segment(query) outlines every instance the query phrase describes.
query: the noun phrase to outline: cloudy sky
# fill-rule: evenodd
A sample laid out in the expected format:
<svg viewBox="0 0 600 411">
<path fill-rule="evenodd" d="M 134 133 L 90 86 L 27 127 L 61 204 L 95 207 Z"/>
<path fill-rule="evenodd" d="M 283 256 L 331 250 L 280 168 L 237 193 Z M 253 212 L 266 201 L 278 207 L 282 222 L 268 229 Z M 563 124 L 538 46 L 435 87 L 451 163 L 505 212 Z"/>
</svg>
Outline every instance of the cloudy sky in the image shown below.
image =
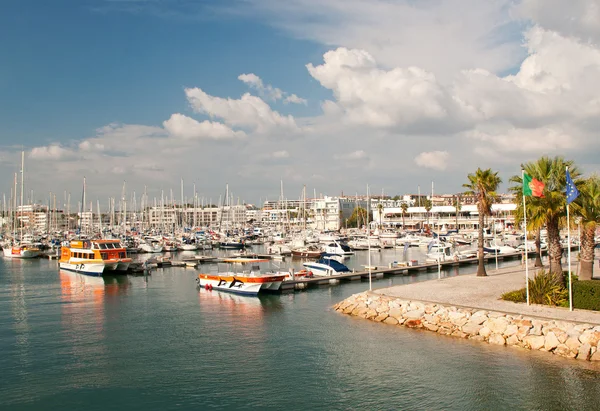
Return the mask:
<svg viewBox="0 0 600 411">
<path fill-rule="evenodd" d="M 165 193 L 180 198 L 180 181 L 183 177 L 186 197 L 191 197 L 194 182 L 199 195 L 216 201 L 228 183 L 233 197 L 250 202 L 278 198 L 282 180 L 286 198 L 298 198 L 305 184 L 308 196 L 365 193 L 367 183 L 375 193 L 396 194 L 430 190 L 433 180 L 436 192 L 458 193 L 468 174 L 479 167 L 496 169 L 504 180 L 520 172 L 520 164 L 543 155 L 562 155 L 577 162 L 586 174 L 600 171 L 600 8 L 598 0 L 249 0 L 4 0 L 0 6 L 0 190 L 8 198 L 24 149 L 26 194 L 34 190 L 34 200 L 45 203 L 49 192 L 56 193 L 60 204 L 66 191 L 79 198 L 84 175 L 87 180 L 87 197 L 106 203 L 108 197 L 119 197 L 125 180 L 128 193 L 148 191 L 150 198 Z"/>
</svg>

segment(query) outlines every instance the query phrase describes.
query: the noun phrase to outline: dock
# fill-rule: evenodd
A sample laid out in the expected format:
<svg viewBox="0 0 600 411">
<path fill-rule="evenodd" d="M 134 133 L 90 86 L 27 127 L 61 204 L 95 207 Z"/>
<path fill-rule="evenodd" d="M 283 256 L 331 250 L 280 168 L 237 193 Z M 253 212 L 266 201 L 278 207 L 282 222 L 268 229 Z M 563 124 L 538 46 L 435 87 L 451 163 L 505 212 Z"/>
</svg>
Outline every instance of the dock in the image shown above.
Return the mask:
<svg viewBox="0 0 600 411">
<path fill-rule="evenodd" d="M 351 281 L 368 280 L 370 275 L 372 279 L 382 278 L 393 275 L 408 275 L 420 272 L 427 272 L 450 268 L 474 264 L 478 264 L 478 259 L 476 257 L 453 261 L 447 261 L 426 263 L 414 265 L 393 265 L 392 267 L 368 271 L 358 271 L 329 276 L 321 276 L 308 278 L 304 277 L 297 280 L 287 280 L 283 282 L 280 291 L 302 290 L 311 287 L 325 285 L 335 285 L 345 281 Z M 497 258 L 499 262 L 509 260 L 521 259 L 523 254 L 519 253 L 503 254 L 498 254 Z M 490 263 L 496 259 L 495 255 L 490 256 L 488 255 L 484 257 L 485 263 Z"/>
</svg>

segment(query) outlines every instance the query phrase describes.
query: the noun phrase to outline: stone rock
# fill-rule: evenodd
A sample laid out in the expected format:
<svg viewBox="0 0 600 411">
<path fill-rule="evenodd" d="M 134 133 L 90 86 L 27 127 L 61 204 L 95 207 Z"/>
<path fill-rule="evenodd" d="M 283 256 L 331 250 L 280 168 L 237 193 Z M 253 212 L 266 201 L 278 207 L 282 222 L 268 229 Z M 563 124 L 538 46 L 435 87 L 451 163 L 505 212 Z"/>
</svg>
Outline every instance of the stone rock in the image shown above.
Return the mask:
<svg viewBox="0 0 600 411">
<path fill-rule="evenodd" d="M 368 311 L 368 308 L 365 306 L 361 306 L 363 305 L 359 306 L 353 310 L 352 315 L 362 317 L 364 317 L 366 312 Z"/>
<path fill-rule="evenodd" d="M 487 319 L 488 313 L 489 312 L 482 310 L 480 310 L 473 313 L 472 317 L 480 316 L 482 317 L 486 317 Z"/>
<path fill-rule="evenodd" d="M 388 313 L 390 317 L 393 317 L 397 319 L 398 320 L 402 318 L 403 318 L 402 315 L 403 314 L 401 309 L 399 308 L 391 308 Z"/>
<path fill-rule="evenodd" d="M 513 324 L 518 325 L 516 326 L 521 327 L 526 326 L 530 328 L 532 327 L 532 323 L 531 320 L 525 319 L 518 319 L 513 321 Z"/>
<path fill-rule="evenodd" d="M 595 353 L 591 355 L 590 360 L 593 361 L 600 361 L 600 351 L 596 351 Z"/>
<path fill-rule="evenodd" d="M 462 326 L 461 331 L 469 335 L 475 335 L 479 334 L 480 331 L 483 326 L 479 324 L 469 321 L 469 322 Z"/>
<path fill-rule="evenodd" d="M 519 340 L 523 340 L 528 334 L 529 336 L 530 327 L 528 326 L 520 326 L 516 335 L 519 339 Z"/>
<path fill-rule="evenodd" d="M 343 309 L 343 313 L 346 314 L 351 314 L 355 308 L 356 308 L 357 304 L 350 304 L 345 308 Z"/>
<path fill-rule="evenodd" d="M 389 312 L 389 306 L 386 304 L 380 304 L 376 309 L 377 312 L 381 314 L 381 313 L 385 313 Z"/>
<path fill-rule="evenodd" d="M 503 334 L 507 328 L 509 324 L 507 320 L 503 317 L 497 317 L 495 318 L 490 318 L 484 325 L 492 331 L 492 333 L 501 334 Z"/>
<path fill-rule="evenodd" d="M 499 334 L 493 333 L 489 338 L 489 340 L 488 340 L 490 344 L 501 345 L 505 345 L 506 342 L 504 337 L 503 336 Z"/>
<path fill-rule="evenodd" d="M 520 341 L 516 335 L 510 335 L 506 340 L 506 344 L 509 345 L 513 346 L 518 345 Z"/>
<path fill-rule="evenodd" d="M 480 335 L 485 338 L 488 338 L 492 333 L 492 332 L 489 328 L 484 326 L 479 331 L 479 335 Z"/>
<path fill-rule="evenodd" d="M 466 318 L 466 314 L 461 312 L 455 311 L 448 313 L 448 318 L 452 323 L 453 321 L 454 320 L 459 319 Z"/>
<path fill-rule="evenodd" d="M 431 331 L 436 332 L 439 328 L 438 326 L 434 324 L 427 323 L 423 325 L 424 327 L 425 328 Z"/>
<path fill-rule="evenodd" d="M 389 317 L 390 316 L 386 313 L 381 313 L 373 319 L 375 320 L 373 321 L 380 322 L 381 322 L 385 320 L 385 319 Z"/>
<path fill-rule="evenodd" d="M 598 342 L 599 340 L 600 342 L 600 332 L 588 330 L 588 331 L 583 332 L 581 336 L 579 337 L 579 341 L 583 344 L 588 344 L 591 346 L 596 346 L 597 348 Z"/>
<path fill-rule="evenodd" d="M 404 325 L 408 327 L 413 328 L 421 327 L 422 325 L 422 321 L 419 319 L 407 319 L 404 323 Z"/>
<path fill-rule="evenodd" d="M 439 316 L 430 314 L 425 314 L 424 317 L 424 321 L 425 321 L 432 324 L 437 324 L 441 321 L 440 320 Z"/>
<path fill-rule="evenodd" d="M 436 312 L 438 308 L 437 305 L 426 305 L 425 308 L 425 313 L 428 314 L 432 314 Z"/>
<path fill-rule="evenodd" d="M 475 313 L 474 315 L 470 317 L 469 322 L 478 324 L 479 325 L 483 324 L 484 322 L 488 320 L 488 317 L 483 315 L 478 315 L 478 313 Z"/>
<path fill-rule="evenodd" d="M 544 347 L 545 342 L 545 338 L 543 336 L 533 335 L 528 335 L 528 336 L 524 338 L 524 340 L 525 346 L 533 350 L 538 350 Z"/>
<path fill-rule="evenodd" d="M 472 340 L 484 342 L 485 340 L 485 338 L 483 336 L 479 335 L 475 335 L 468 338 Z"/>
<path fill-rule="evenodd" d="M 514 324 L 509 324 L 503 334 L 506 337 L 512 336 L 517 334 L 518 332 L 518 327 Z"/>
<path fill-rule="evenodd" d="M 423 318 L 424 312 L 424 310 L 418 309 L 416 310 L 412 310 L 405 313 L 403 317 L 407 319 L 419 319 Z"/>
<path fill-rule="evenodd" d="M 440 334 L 447 335 L 451 335 L 453 331 L 452 329 L 444 327 L 440 327 L 438 330 L 439 335 Z"/>
<path fill-rule="evenodd" d="M 453 324 L 459 327 L 461 327 L 467 323 L 468 322 L 468 318 L 464 317 L 462 318 L 458 318 L 451 321 Z"/>
<path fill-rule="evenodd" d="M 544 348 L 548 351 L 550 351 L 556 348 L 560 343 L 558 339 L 554 333 L 549 331 L 545 337 L 545 339 Z"/>
<path fill-rule="evenodd" d="M 590 356 L 591 348 L 590 344 L 584 343 L 579 348 L 576 359 L 581 360 L 589 360 Z"/>
<path fill-rule="evenodd" d="M 445 322 L 440 322 L 438 325 L 443 328 L 447 328 L 452 330 L 456 328 L 451 322 L 447 322 L 447 321 Z"/>
<path fill-rule="evenodd" d="M 406 319 L 402 318 L 398 319 L 397 318 L 398 324 L 399 325 L 403 325 L 406 321 Z"/>
<path fill-rule="evenodd" d="M 383 321 L 385 324 L 396 325 L 398 324 L 398 320 L 395 318 L 391 316 L 389 316 L 384 320 Z"/>
<path fill-rule="evenodd" d="M 577 353 L 581 344 L 578 338 L 571 336 L 566 340 L 565 345 L 573 352 Z"/>
<path fill-rule="evenodd" d="M 559 344 L 553 352 L 555 354 L 562 356 L 562 357 L 573 358 L 575 357 L 575 355 L 569 348 L 566 344 Z"/>
<path fill-rule="evenodd" d="M 364 316 L 364 318 L 369 319 L 374 319 L 378 315 L 377 311 L 371 308 L 369 308 L 365 311 Z"/>
<path fill-rule="evenodd" d="M 451 333 L 451 336 L 459 338 L 467 338 L 469 335 L 465 333 L 460 331 L 461 330 L 456 330 Z"/>
</svg>

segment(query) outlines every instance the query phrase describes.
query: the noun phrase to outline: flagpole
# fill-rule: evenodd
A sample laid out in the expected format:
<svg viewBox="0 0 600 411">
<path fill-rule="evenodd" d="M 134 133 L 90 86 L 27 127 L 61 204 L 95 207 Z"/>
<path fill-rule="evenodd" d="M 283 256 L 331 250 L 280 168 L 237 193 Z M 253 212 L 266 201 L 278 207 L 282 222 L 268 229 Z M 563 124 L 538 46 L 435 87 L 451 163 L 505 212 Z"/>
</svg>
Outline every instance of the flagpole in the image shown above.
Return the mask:
<svg viewBox="0 0 600 411">
<path fill-rule="evenodd" d="M 568 245 L 567 243 L 568 251 L 568 262 L 569 284 L 569 307 L 570 311 L 573 311 L 572 290 L 572 286 L 571 263 L 571 249 L 570 226 L 570 222 L 569 209 L 570 207 L 567 199 L 567 219 L 568 241 Z M 566 166 L 566 173 L 568 176 L 568 166 Z"/>
<path fill-rule="evenodd" d="M 528 258 L 528 252 L 527 229 L 526 206 L 526 197 L 524 192 L 522 189 L 523 202 L 524 222 L 525 244 L 524 256 L 525 260 L 525 268 L 526 290 L 526 299 L 527 305 L 530 305 L 529 290 L 529 281 Z M 524 175 L 524 171 L 522 168 L 522 181 L 525 185 Z"/>
</svg>

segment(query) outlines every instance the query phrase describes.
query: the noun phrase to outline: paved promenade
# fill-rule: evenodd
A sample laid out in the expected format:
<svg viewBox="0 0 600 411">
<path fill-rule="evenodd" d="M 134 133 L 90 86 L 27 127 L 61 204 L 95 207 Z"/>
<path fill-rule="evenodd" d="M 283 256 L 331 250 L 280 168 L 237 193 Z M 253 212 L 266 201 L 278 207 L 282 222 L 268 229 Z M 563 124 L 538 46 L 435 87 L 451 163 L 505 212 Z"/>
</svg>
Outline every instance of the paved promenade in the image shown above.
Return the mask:
<svg viewBox="0 0 600 411">
<path fill-rule="evenodd" d="M 600 312 L 581 310 L 569 311 L 568 308 L 533 305 L 528 306 L 524 303 L 516 303 L 500 300 L 503 293 L 525 287 L 525 268 L 521 267 L 508 267 L 497 272 L 491 268 L 487 270 L 488 277 L 478 277 L 474 275 L 464 275 L 396 286 L 374 290 L 375 293 L 408 300 L 414 300 L 464 307 L 551 319 L 600 325 Z M 529 274 L 531 278 L 536 271 L 530 267 Z"/>
</svg>

